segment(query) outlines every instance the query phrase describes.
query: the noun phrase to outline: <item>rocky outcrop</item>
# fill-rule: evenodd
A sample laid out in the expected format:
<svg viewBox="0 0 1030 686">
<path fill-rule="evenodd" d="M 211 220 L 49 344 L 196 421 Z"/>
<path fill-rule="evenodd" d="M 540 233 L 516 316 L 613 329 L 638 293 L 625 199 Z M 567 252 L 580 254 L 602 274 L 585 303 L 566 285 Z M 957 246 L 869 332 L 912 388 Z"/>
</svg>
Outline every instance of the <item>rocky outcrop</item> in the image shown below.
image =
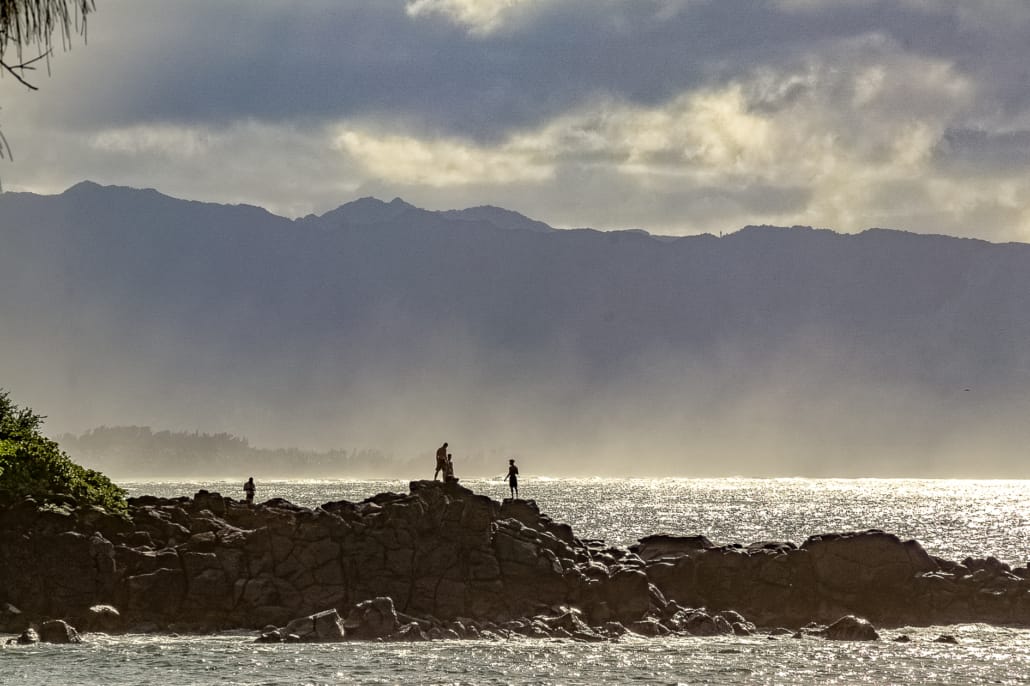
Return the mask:
<svg viewBox="0 0 1030 686">
<path fill-rule="evenodd" d="M 120 613 L 116 608 L 111 605 L 105 604 L 90 606 L 86 613 L 86 622 L 84 626 L 85 630 L 91 632 L 118 633 L 124 629 L 122 618 Z"/>
<path fill-rule="evenodd" d="M 0 602 L 10 603 L 4 621 L 24 624 L 39 617 L 63 617 L 78 625 L 114 630 L 150 624 L 182 631 L 278 625 L 331 608 L 347 612 L 363 601 L 387 597 L 406 616 L 448 619 L 467 617 L 500 623 L 532 615 L 554 605 L 606 605 L 605 618 L 628 622 L 643 618 L 653 607 L 642 560 L 623 551 L 594 551 L 575 539 L 570 528 L 541 514 L 532 500 L 498 503 L 453 483 L 412 482 L 409 494 L 383 493 L 359 503 L 337 501 L 310 510 L 276 499 L 254 507 L 204 490 L 192 498 L 133 498 L 128 519 L 95 510 L 42 508 L 30 499 L 0 513 Z M 121 614 L 100 616 L 97 605 L 109 605 Z"/>
<path fill-rule="evenodd" d="M 635 553 L 642 559 L 646 561 L 664 557 L 673 557 L 710 549 L 717 547 L 703 535 L 693 536 L 676 536 L 665 534 L 656 534 L 640 539 L 637 544 L 629 546 L 629 551 Z"/>
<path fill-rule="evenodd" d="M 392 599 L 388 597 L 381 597 L 360 602 L 350 611 L 344 624 L 348 637 L 360 640 L 372 640 L 386 637 L 394 633 L 400 626 Z"/>
<path fill-rule="evenodd" d="M 335 501 L 310 510 L 277 498 L 254 506 L 202 490 L 192 498 L 131 498 L 128 517 L 115 516 L 95 508 L 40 506 L 29 498 L 0 512 L 0 621 L 10 633 L 54 617 L 91 631 L 154 630 L 205 631 L 244 627 L 264 630 L 267 640 L 405 639 L 521 635 L 603 640 L 630 631 L 641 635 L 751 633 L 759 626 L 801 627 L 812 621 L 825 624 L 850 614 L 884 625 L 970 622 L 1030 624 L 1030 573 L 989 558 L 950 562 L 929 556 L 918 543 L 876 530 L 815 536 L 804 542 L 717 546 L 703 537 L 649 536 L 627 550 L 576 538 L 570 527 L 547 518 L 531 500 L 493 501 L 452 482 L 414 481 L 407 494 L 383 493 L 359 502 Z"/>
<path fill-rule="evenodd" d="M 81 643 L 82 639 L 76 629 L 63 620 L 48 620 L 38 626 L 30 626 L 24 629 L 17 638 L 8 639 L 7 643 L 17 645 L 30 645 L 38 643 L 49 643 L 60 644 Z"/>
<path fill-rule="evenodd" d="M 901 541 L 897 536 L 877 530 L 812 536 L 799 547 L 791 543 L 766 543 L 702 548 L 649 559 L 646 574 L 668 599 L 690 606 L 737 610 L 760 625 L 801 626 L 810 621 L 827 623 L 850 613 L 887 626 L 980 622 L 1030 625 L 1030 584 L 1026 568 L 1011 569 L 1001 562 L 968 559 L 959 564 L 931 557 L 917 541 Z"/>
<path fill-rule="evenodd" d="M 12 639 L 7 643 L 13 643 L 19 645 L 32 645 L 37 643 L 40 641 L 38 633 L 34 628 L 30 627 L 24 630 L 16 639 Z"/>
<path fill-rule="evenodd" d="M 346 632 L 343 622 L 335 608 L 290 621 L 279 633 L 284 637 L 296 637 L 296 640 L 307 642 L 330 642 L 343 640 Z"/>
<path fill-rule="evenodd" d="M 864 619 L 850 615 L 846 615 L 824 629 L 814 632 L 814 634 L 829 640 L 848 641 L 874 641 L 879 640 L 879 635 L 871 623 Z"/>
<path fill-rule="evenodd" d="M 64 620 L 49 620 L 41 624 L 38 633 L 40 642 L 61 644 L 72 643 L 81 643 L 82 640 L 78 633 L 78 631 Z"/>
</svg>

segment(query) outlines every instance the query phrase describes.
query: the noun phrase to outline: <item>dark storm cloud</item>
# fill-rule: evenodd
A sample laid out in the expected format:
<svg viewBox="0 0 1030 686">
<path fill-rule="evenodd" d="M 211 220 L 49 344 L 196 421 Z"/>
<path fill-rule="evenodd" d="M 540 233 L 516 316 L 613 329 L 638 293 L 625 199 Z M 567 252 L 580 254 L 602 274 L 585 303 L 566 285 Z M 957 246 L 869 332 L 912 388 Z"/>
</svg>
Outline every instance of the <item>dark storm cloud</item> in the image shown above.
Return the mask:
<svg viewBox="0 0 1030 686">
<path fill-rule="evenodd" d="M 1025 241 L 1030 234 L 1030 181 L 1025 180 L 1026 131 L 1030 131 L 1029 5 L 1022 1 L 792 0 L 314 0 L 305 2 L 104 0 L 90 25 L 89 44 L 55 56 L 52 76 L 32 95 L 2 80 L 4 130 L 20 158 L 15 175 L 5 174 L 5 187 L 55 193 L 85 178 L 123 185 L 152 186 L 182 197 L 257 204 L 291 216 L 324 211 L 369 192 L 437 209 L 496 203 L 561 226 L 640 227 L 662 233 L 733 230 L 744 224 L 810 224 L 854 232 L 872 225 Z"/>
<path fill-rule="evenodd" d="M 954 129 L 946 132 L 939 142 L 934 151 L 936 161 L 943 166 L 960 173 L 992 173 L 1007 174 L 1030 167 L 1030 130 L 991 132 L 980 129 Z"/>
<path fill-rule="evenodd" d="M 224 2 L 104 3 L 92 27 L 93 34 L 117 34 L 131 57 L 123 61 L 117 50 L 111 52 L 112 65 L 96 65 L 117 77 L 97 84 L 90 109 L 64 115 L 69 123 L 119 125 L 141 122 L 224 122 L 244 118 L 272 121 L 292 119 L 383 118 L 415 130 L 493 139 L 514 127 L 531 127 L 601 95 L 651 107 L 700 84 L 721 82 L 755 66 L 789 62 L 839 40 L 873 33 L 884 36 L 904 49 L 957 61 L 976 75 L 996 71 L 1009 43 L 1008 32 L 997 34 L 998 24 L 981 27 L 964 25 L 956 5 L 907 3 L 833 3 L 816 7 L 724 0 L 705 2 L 574 0 L 538 5 L 525 19 L 483 34 L 436 15 L 410 17 L 400 0 L 285 3 Z M 145 10 L 151 24 L 140 28 L 133 16 Z M 1017 104 L 1025 93 L 1009 98 Z"/>
</svg>

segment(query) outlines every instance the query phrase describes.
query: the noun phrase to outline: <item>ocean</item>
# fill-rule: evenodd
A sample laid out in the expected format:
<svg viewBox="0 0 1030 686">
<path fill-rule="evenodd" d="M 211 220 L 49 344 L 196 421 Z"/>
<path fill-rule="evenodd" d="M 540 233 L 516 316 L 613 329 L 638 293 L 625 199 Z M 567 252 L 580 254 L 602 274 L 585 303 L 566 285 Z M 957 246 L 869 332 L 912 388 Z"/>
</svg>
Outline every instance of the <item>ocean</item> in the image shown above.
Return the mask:
<svg viewBox="0 0 1030 686">
<path fill-rule="evenodd" d="M 935 684 L 1030 683 L 1030 629 L 959 625 L 881 630 L 881 642 L 847 643 L 769 636 L 659 639 L 627 638 L 611 643 L 589 644 L 563 640 L 451 641 L 425 643 L 256 644 L 248 631 L 211 636 L 87 635 L 85 644 L 73 646 L 3 646 L 0 650 L 0 683 L 104 685 L 167 682 L 179 684 L 347 684 L 354 683 L 537 684 L 645 683 L 650 684 Z M 1030 481 L 854 479 L 669 479 L 641 480 L 523 478 L 520 496 L 536 500 L 542 512 L 572 525 L 577 535 L 625 546 L 650 533 L 703 534 L 718 544 L 777 540 L 801 543 L 811 534 L 877 528 L 920 540 L 929 553 L 954 560 L 992 555 L 1011 564 L 1025 565 L 1030 551 Z M 313 481 L 263 482 L 258 478 L 258 501 L 278 496 L 307 507 L 338 499 L 360 500 L 383 491 L 407 492 L 407 481 Z M 191 495 L 202 488 L 242 499 L 242 479 L 237 482 L 122 482 L 130 494 Z M 508 494 L 503 480 L 471 480 L 462 484 L 499 500 Z M 956 636 L 957 644 L 934 643 L 942 633 Z M 903 633 L 913 640 L 907 644 L 892 641 Z"/>
</svg>

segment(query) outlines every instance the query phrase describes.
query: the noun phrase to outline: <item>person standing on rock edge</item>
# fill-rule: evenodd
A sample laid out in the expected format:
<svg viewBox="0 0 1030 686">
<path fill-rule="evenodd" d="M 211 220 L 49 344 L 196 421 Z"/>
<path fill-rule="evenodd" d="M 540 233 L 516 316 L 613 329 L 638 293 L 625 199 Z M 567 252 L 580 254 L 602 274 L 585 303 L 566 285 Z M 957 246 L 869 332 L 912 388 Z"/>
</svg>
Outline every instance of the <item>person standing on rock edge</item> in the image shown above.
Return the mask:
<svg viewBox="0 0 1030 686">
<path fill-rule="evenodd" d="M 248 506 L 252 506 L 256 489 L 253 477 L 250 477 L 243 487 L 246 497 L 246 502 Z"/>
<path fill-rule="evenodd" d="M 436 451 L 436 468 L 434 472 L 434 480 L 437 480 L 438 475 L 445 470 L 447 459 L 447 451 L 448 443 L 444 442 L 442 446 Z"/>
<path fill-rule="evenodd" d="M 518 478 L 519 471 L 514 459 L 509 459 L 508 476 L 508 481 L 511 492 L 511 496 L 514 500 L 518 498 Z"/>
<path fill-rule="evenodd" d="M 450 483 L 459 481 L 454 475 L 453 462 L 452 454 L 448 453 L 446 457 L 445 465 L 443 470 L 444 476 L 444 481 Z"/>
</svg>

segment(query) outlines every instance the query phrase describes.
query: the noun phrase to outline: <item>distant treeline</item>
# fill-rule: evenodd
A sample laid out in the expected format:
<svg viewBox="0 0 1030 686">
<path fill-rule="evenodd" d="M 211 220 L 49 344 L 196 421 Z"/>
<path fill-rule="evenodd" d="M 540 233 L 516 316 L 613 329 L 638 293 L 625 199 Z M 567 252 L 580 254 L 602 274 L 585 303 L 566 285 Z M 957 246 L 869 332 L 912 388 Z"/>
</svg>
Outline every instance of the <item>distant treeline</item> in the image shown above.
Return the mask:
<svg viewBox="0 0 1030 686">
<path fill-rule="evenodd" d="M 150 477 L 231 477 L 256 472 L 265 477 L 294 478 L 348 476 L 392 476 L 406 471 L 408 466 L 389 459 L 380 451 L 373 449 L 351 450 L 308 451 L 295 448 L 270 449 L 253 447 L 246 438 L 226 433 L 209 434 L 196 432 L 155 431 L 148 427 L 135 426 L 105 427 L 90 430 L 78 436 L 67 434 L 57 437 L 58 443 L 78 462 L 119 478 Z"/>
<path fill-rule="evenodd" d="M 426 455 L 407 459 L 393 458 L 376 449 L 312 451 L 295 448 L 259 448 L 251 446 L 247 439 L 227 433 L 174 432 L 138 426 L 104 427 L 92 429 L 80 435 L 64 434 L 56 438 L 63 449 L 78 463 L 117 478 L 191 478 L 195 477 L 230 478 L 253 475 L 263 478 L 431 478 L 434 465 L 432 456 L 436 446 L 427 446 Z M 479 476 L 490 473 L 482 459 L 457 459 L 459 475 Z"/>
</svg>

